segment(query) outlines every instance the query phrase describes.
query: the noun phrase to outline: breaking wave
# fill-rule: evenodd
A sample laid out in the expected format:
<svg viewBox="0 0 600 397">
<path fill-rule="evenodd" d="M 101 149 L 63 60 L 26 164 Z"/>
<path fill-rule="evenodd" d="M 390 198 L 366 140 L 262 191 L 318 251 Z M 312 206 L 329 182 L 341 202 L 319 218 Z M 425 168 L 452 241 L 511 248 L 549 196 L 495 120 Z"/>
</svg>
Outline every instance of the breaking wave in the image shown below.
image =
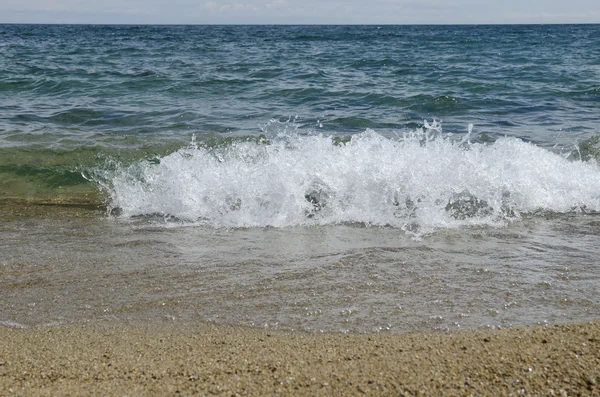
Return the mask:
<svg viewBox="0 0 600 397">
<path fill-rule="evenodd" d="M 143 160 L 109 170 L 96 170 L 94 178 L 109 195 L 109 212 L 120 217 L 150 216 L 169 221 L 189 222 L 216 227 L 283 227 L 305 225 L 354 224 L 395 227 L 417 235 L 438 229 L 478 225 L 502 226 L 527 214 L 541 213 L 600 212 L 600 169 L 595 160 L 573 161 L 560 154 L 514 138 L 501 138 L 493 142 L 470 142 L 468 134 L 461 141 L 441 132 L 440 124 L 435 122 L 415 131 L 399 136 L 383 136 L 372 130 L 343 139 L 327 136 L 282 132 L 271 137 L 235 140 L 219 145 L 203 145 L 193 140 L 190 145 L 153 161 Z"/>
</svg>

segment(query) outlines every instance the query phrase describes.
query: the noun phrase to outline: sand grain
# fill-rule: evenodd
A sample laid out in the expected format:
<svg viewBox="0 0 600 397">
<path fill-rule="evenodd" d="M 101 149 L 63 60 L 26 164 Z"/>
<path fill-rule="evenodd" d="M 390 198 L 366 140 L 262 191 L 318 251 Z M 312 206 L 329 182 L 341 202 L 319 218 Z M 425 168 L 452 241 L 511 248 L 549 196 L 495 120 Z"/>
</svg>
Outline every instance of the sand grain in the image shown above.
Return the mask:
<svg viewBox="0 0 600 397">
<path fill-rule="evenodd" d="M 193 327 L 169 325 L 131 326 L 111 324 L 29 328 L 0 327 L 0 395 L 260 395 L 481 395 L 600 395 L 600 322 L 545 327 L 442 333 L 381 334 L 315 334 L 226 326 L 208 326 Z"/>
</svg>

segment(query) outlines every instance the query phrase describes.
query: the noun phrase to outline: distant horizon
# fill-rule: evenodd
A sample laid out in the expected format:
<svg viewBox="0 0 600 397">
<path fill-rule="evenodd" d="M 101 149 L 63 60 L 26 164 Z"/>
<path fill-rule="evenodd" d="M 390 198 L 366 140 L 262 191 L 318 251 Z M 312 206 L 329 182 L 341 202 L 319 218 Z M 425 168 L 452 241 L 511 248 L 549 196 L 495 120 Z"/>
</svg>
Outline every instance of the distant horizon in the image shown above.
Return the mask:
<svg viewBox="0 0 600 397">
<path fill-rule="evenodd" d="M 76 26 L 534 26 L 557 25 L 600 25 L 600 22 L 591 23 L 585 22 L 572 22 L 532 23 L 395 23 L 349 23 L 345 24 L 341 23 L 56 23 L 34 22 L 0 22 L 0 25 L 48 25 L 65 26 L 69 25 Z"/>
</svg>

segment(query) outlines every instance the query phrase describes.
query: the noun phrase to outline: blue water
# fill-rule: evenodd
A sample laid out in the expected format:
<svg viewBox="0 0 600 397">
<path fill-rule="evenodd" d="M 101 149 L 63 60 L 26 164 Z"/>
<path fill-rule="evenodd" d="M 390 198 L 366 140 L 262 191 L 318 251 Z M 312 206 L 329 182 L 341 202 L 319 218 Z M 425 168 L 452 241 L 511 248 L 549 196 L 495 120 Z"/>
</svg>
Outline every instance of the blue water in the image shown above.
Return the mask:
<svg viewBox="0 0 600 397">
<path fill-rule="evenodd" d="M 294 130 L 297 134 L 348 137 L 371 129 L 383 136 L 391 138 L 423 128 L 424 120 L 442 122 L 445 133 L 465 135 L 469 124 L 473 124 L 474 137 L 490 142 L 502 137 L 515 137 L 563 153 L 571 151 L 580 143 L 599 135 L 598 119 L 600 68 L 599 25 L 459 26 L 149 26 L 0 25 L 0 142 L 2 153 L 0 183 L 13 178 L 26 185 L 16 174 L 37 175 L 42 167 L 57 172 L 55 185 L 71 186 L 85 183 L 73 165 L 94 166 L 110 158 L 130 162 L 154 155 L 165 156 L 187 145 L 195 133 L 197 141 L 216 141 L 238 137 L 272 136 L 282 131 Z M 2 184 L 9 196 L 56 196 L 51 186 L 44 190 Z M 282 127 L 271 120 L 289 123 Z M 77 195 L 81 189 L 68 192 Z"/>
<path fill-rule="evenodd" d="M 187 321 L 213 321 L 325 330 L 419 329 L 517 325 L 598 318 L 600 314 L 597 235 L 600 200 L 600 25 L 406 26 L 152 26 L 0 25 L 0 188 L 2 300 L 11 304 L 0 310 L 0 324 L 41 324 L 103 318 L 172 318 Z M 34 276 L 42 269 L 45 285 Z"/>
<path fill-rule="evenodd" d="M 548 145 L 569 143 L 597 134 L 600 62 L 599 25 L 467 26 L 84 26 L 4 25 L 0 26 L 0 82 L 3 141 L 17 145 L 39 134 L 38 143 L 59 145 L 90 144 L 117 136 L 131 136 L 188 138 L 190 134 L 259 134 L 259 127 L 272 119 L 284 120 L 297 115 L 303 131 L 342 135 L 362 132 L 368 127 L 383 132 L 411 130 L 422 125 L 423 119 L 443 119 L 449 132 L 464 133 L 469 122 L 477 126 L 477 133 L 493 136 L 514 136 Z"/>
</svg>

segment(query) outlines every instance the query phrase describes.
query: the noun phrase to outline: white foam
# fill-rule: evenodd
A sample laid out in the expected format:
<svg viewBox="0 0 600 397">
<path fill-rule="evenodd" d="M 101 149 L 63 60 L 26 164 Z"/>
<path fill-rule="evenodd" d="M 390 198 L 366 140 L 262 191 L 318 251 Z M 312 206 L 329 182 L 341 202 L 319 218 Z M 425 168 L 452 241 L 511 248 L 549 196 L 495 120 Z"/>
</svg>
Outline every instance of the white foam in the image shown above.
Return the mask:
<svg viewBox="0 0 600 397">
<path fill-rule="evenodd" d="M 580 211 L 600 211 L 600 169 L 596 163 L 567 160 L 562 156 L 518 139 L 502 138 L 491 144 L 459 142 L 441 134 L 437 123 L 427 129 L 396 138 L 384 137 L 371 130 L 355 136 L 346 144 L 335 145 L 331 137 L 290 133 L 277 135 L 269 143 L 239 142 L 216 148 L 204 148 L 193 144 L 161 159 L 159 164 L 142 161 L 104 174 L 103 179 L 111 198 L 111 208 L 119 208 L 122 216 L 157 215 L 219 227 L 279 227 L 318 224 L 355 223 L 390 226 L 421 233 L 443 228 L 482 224 L 501 225 L 526 213 L 541 211 L 561 212 Z"/>
<path fill-rule="evenodd" d="M 22 324 L 12 321 L 6 320 L 8 321 L 0 320 L 0 326 L 2 326 L 14 328 L 26 328 L 26 326 Z"/>
</svg>

